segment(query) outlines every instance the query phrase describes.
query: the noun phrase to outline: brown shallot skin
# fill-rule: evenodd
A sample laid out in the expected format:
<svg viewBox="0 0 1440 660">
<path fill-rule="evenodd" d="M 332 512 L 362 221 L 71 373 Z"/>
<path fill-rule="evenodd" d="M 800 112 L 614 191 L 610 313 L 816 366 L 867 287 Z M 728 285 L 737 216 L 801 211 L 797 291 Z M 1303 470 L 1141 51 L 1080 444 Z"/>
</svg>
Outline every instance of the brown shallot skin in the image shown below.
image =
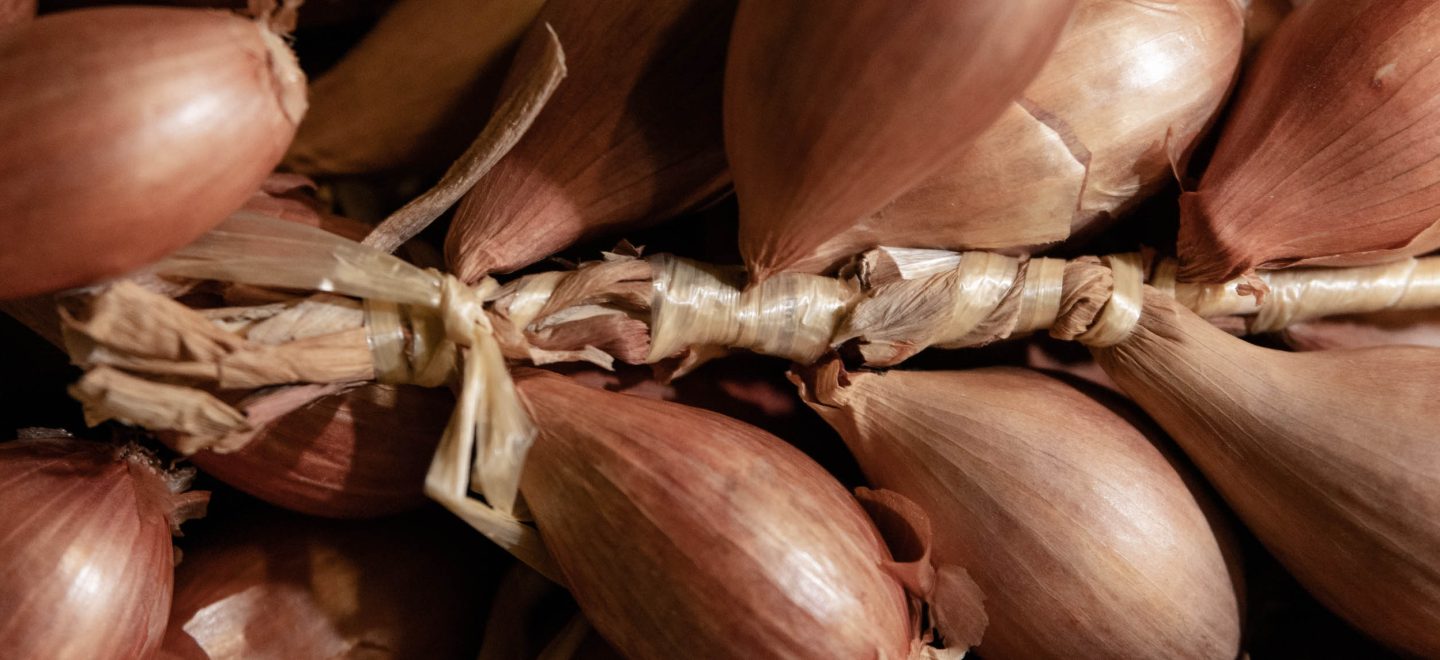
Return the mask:
<svg viewBox="0 0 1440 660">
<path fill-rule="evenodd" d="M 773 436 L 720 415 L 679 405 L 595 390 L 548 372 L 517 373 L 517 388 L 540 432 L 528 456 L 521 487 L 540 531 L 578 603 L 596 629 L 627 657 L 646 659 L 689 657 L 720 658 L 908 658 L 912 637 L 906 597 L 898 581 L 881 568 L 890 555 L 873 524 L 846 489 L 804 455 Z"/>
<path fill-rule="evenodd" d="M 453 397 L 443 390 L 372 384 L 318 400 L 269 423 L 243 448 L 232 453 L 198 452 L 189 458 L 201 470 L 238 489 L 267 502 L 301 513 L 332 518 L 372 518 L 417 508 L 424 500 L 424 477 L 453 405 Z"/>
<path fill-rule="evenodd" d="M 659 223 L 719 196 L 729 183 L 721 133 L 720 105 L 725 51 L 735 0 L 551 0 L 544 5 L 521 45 L 501 98 L 522 81 L 554 30 L 565 50 L 566 77 L 520 142 L 461 200 L 446 240 L 447 261 L 455 274 L 470 283 L 491 272 L 508 272 L 533 263 L 589 236 Z"/>
<path fill-rule="evenodd" d="M 1157 291 L 1148 290 L 1140 326 L 1119 345 L 1094 351 L 1104 370 L 1174 438 L 1247 525 L 1294 576 L 1323 603 L 1373 637 L 1397 649 L 1425 657 L 1440 656 L 1440 442 L 1440 418 L 1434 403 L 1440 399 L 1440 348 L 1392 347 L 1293 353 L 1257 347 L 1224 333 Z"/>
<path fill-rule="evenodd" d="M 1285 344 L 1295 350 L 1306 351 L 1398 345 L 1440 347 L 1440 310 L 1409 310 L 1326 318 L 1287 327 L 1281 334 Z"/>
<path fill-rule="evenodd" d="M 1012 248 L 1074 236 L 1073 243 L 1094 235 L 1174 179 L 1173 159 L 1185 156 L 1206 131 L 1236 77 L 1242 47 L 1243 19 L 1233 0 L 1079 0 L 1073 19 L 1048 62 L 1011 110 L 986 131 L 970 149 L 861 225 L 868 236 L 839 236 L 831 241 L 849 241 L 854 252 L 876 246 Z M 1039 152 L 1016 147 L 1028 144 L 1046 145 Z"/>
<path fill-rule="evenodd" d="M 734 24 L 725 72 L 724 115 L 725 144 L 740 207 L 740 248 L 753 281 L 758 282 L 779 271 L 823 272 L 848 256 L 816 252 L 823 242 L 847 230 L 954 158 L 1007 108 L 1046 62 L 1074 6 L 1073 0 L 980 0 L 858 1 L 805 0 L 799 1 L 741 0 Z"/>
<path fill-rule="evenodd" d="M 1433 115 L 1440 110 L 1440 64 L 1432 55 L 1440 45 L 1440 4 L 1424 0 L 1312 0 L 1290 14 L 1263 47 L 1245 81 L 1212 160 L 1196 191 L 1182 195 L 1178 253 L 1182 281 L 1222 282 L 1253 269 L 1270 269 L 1296 265 L 1359 265 L 1421 254 L 1440 247 L 1440 158 L 1440 134 L 1433 130 Z"/>
<path fill-rule="evenodd" d="M 171 544 L 172 528 L 182 521 L 164 476 L 148 460 L 113 445 L 68 439 L 21 440 L 0 443 L 0 538 L 4 538 L 0 568 L 0 641 L 7 657 L 70 660 L 126 660 L 150 656 L 161 643 L 171 599 L 175 554 Z M 179 496 L 197 498 L 203 504 L 203 494 Z"/>
<path fill-rule="evenodd" d="M 84 284 L 123 273 L 154 260 L 209 230 L 246 201 L 279 161 L 305 108 L 303 76 L 286 44 L 264 24 L 224 11 L 147 7 L 119 7 L 71 11 L 44 16 L 20 28 L 0 32 L 0 206 L 0 226 L 6 237 L 0 248 L 0 298 L 24 296 Z"/>
<path fill-rule="evenodd" d="M 1072 218 L 1072 233 L 1081 236 L 1093 234 L 1159 190 L 1174 177 L 1174 160 L 1186 156 L 1208 127 L 1238 74 L 1244 22 L 1233 0 L 1167 0 L 1138 3 L 1125 0 L 1082 0 L 1052 59 L 1023 94 L 1024 101 L 1076 144 L 1077 157 L 1087 159 L 1086 175 L 1078 210 Z"/>
<path fill-rule="evenodd" d="M 36 11 L 36 0 L 0 0 L 0 30 L 12 26 L 16 26 L 28 22 L 34 18 Z"/>
<path fill-rule="evenodd" d="M 453 160 L 479 131 L 504 71 L 501 67 L 543 3 L 539 0 L 403 0 L 396 2 L 365 38 L 311 85 L 311 106 L 285 159 L 286 165 L 304 173 L 335 175 L 432 168 L 437 162 Z M 300 7 L 302 21 L 316 5 L 313 0 Z M 331 0 L 331 9 L 356 4 L 351 0 Z"/>
<path fill-rule="evenodd" d="M 161 657 L 188 660 L 409 659 L 474 658 L 478 648 L 480 619 L 503 560 L 500 552 L 447 514 L 432 511 L 362 523 L 314 520 L 264 508 L 231 509 L 229 519 L 215 521 L 186 539 L 184 561 L 175 569 L 175 595 Z"/>
<path fill-rule="evenodd" d="M 1209 505 L 1202 491 L 1194 491 L 1153 440 L 1100 401 L 1055 378 L 1031 370 L 1005 367 L 957 371 L 846 372 L 832 361 L 800 380 L 808 403 L 838 430 L 873 484 L 907 496 L 928 512 L 934 531 L 933 555 L 937 564 L 962 565 L 983 589 L 990 624 L 977 651 L 987 658 L 1234 658 L 1240 650 L 1241 614 L 1238 566 L 1230 561 L 1229 531 L 1206 516 Z"/>
</svg>

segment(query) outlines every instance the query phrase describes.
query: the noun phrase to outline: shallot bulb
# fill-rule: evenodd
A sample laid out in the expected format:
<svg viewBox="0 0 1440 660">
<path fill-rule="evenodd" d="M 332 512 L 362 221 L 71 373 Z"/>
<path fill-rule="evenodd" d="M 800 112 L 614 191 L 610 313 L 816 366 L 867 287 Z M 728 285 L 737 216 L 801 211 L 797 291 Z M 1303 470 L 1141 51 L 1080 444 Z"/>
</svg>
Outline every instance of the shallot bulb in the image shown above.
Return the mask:
<svg viewBox="0 0 1440 660">
<path fill-rule="evenodd" d="M 1426 0 L 1314 0 L 1295 10 L 1266 43 L 1248 75 L 1210 164 L 1196 191 L 1182 195 L 1178 253 L 1182 280 L 1222 282 L 1251 270 L 1301 265 L 1358 265 L 1422 254 L 1440 246 L 1440 145 L 1440 132 L 1433 130 L 1433 117 L 1440 108 L 1440 62 L 1432 56 L 1440 46 L 1440 4 Z"/>
<path fill-rule="evenodd" d="M 447 260 L 453 272 L 468 282 L 493 272 L 507 272 L 531 264 L 586 237 L 654 224 L 701 205 L 722 193 L 729 182 L 721 134 L 720 104 L 725 47 L 734 10 L 734 0 L 548 0 L 523 41 L 501 99 L 523 83 L 553 32 L 564 46 L 566 77 L 519 143 L 460 201 L 446 241 Z"/>
<path fill-rule="evenodd" d="M 578 607 L 565 589 L 522 563 L 517 563 L 502 577 L 495 594 L 495 602 L 504 603 L 504 607 L 493 607 L 485 627 L 484 642 L 477 660 L 512 660 L 516 658 L 537 658 L 568 657 L 586 660 L 618 660 L 622 657 L 598 635 L 579 612 Z M 548 655 L 560 653 L 564 648 L 574 652 L 570 656 Z"/>
<path fill-rule="evenodd" d="M 1297 350 L 1319 350 L 1396 345 L 1427 346 L 1440 348 L 1440 310 L 1419 310 L 1326 318 L 1287 327 L 1282 333 L 1285 344 Z"/>
<path fill-rule="evenodd" d="M 595 390 L 548 372 L 517 373 L 517 387 L 540 433 L 528 456 L 521 487 L 542 536 L 581 608 L 598 631 L 628 657 L 643 659 L 688 657 L 907 658 L 914 645 L 907 599 L 899 581 L 882 567 L 892 560 L 882 537 L 853 497 L 821 468 L 774 436 L 717 414 L 673 404 Z"/>
<path fill-rule="evenodd" d="M 824 248 L 827 240 L 848 230 L 958 155 L 1013 102 L 1047 60 L 1074 5 L 1073 0 L 915 0 L 790 1 L 742 0 L 734 23 L 725 74 L 724 111 L 725 144 L 740 206 L 740 248 L 754 282 L 781 271 L 823 272 L 855 253 L 848 246 Z"/>
<path fill-rule="evenodd" d="M 1428 657 L 1440 655 L 1440 442 L 1440 419 L 1434 404 L 1440 397 L 1440 348 L 1394 347 L 1291 353 L 1254 346 L 1221 331 L 1163 294 L 1148 289 L 1139 326 L 1117 346 L 1094 349 L 1097 360 L 1114 381 L 1167 430 L 1259 539 L 1316 598 L 1369 634 L 1398 649 Z"/>
<path fill-rule="evenodd" d="M 395 4 L 357 46 L 330 70 L 315 80 L 310 93 L 311 107 L 286 157 L 286 165 L 299 171 L 318 174 L 345 174 L 389 172 L 409 167 L 427 167 L 457 157 L 481 127 L 508 55 L 543 3 L 539 0 L 403 0 Z M 313 0 L 302 7 L 301 17 L 315 4 Z"/>
<path fill-rule="evenodd" d="M 44 16 L 22 27 L 0 31 L 0 230 L 0 298 L 18 297 L 85 284 L 147 264 L 211 229 L 255 192 L 281 158 L 306 107 L 304 78 L 289 47 L 267 24 L 222 11 L 149 7 L 119 7 L 70 11 Z"/>
<path fill-rule="evenodd" d="M 189 457 L 199 469 L 242 491 L 276 505 L 306 514 L 338 518 L 371 518 L 416 508 L 424 501 L 424 477 L 453 405 L 453 399 L 446 391 L 404 386 L 372 384 L 312 402 L 265 425 L 244 448 L 229 454 L 202 450 Z"/>
<path fill-rule="evenodd" d="M 154 652 L 161 643 L 171 599 L 175 555 L 170 536 L 185 519 L 204 512 L 207 493 L 182 493 L 189 475 L 165 472 L 154 458 L 139 448 L 53 437 L 0 442 L 0 507 L 3 566 L 0 570 L 0 646 L 7 657 L 87 660 L 143 658 Z"/>
<path fill-rule="evenodd" d="M 1143 2 L 1124 0 L 1081 0 L 1052 57 L 1008 113 L 976 140 L 973 148 L 849 233 L 831 239 L 856 252 L 878 245 L 936 248 L 1002 248 L 1037 245 L 1076 235 L 1078 241 L 1099 231 L 1173 180 L 1175 161 L 1186 156 L 1208 127 L 1237 75 L 1243 36 L 1243 16 L 1232 0 L 1170 0 Z"/>
<path fill-rule="evenodd" d="M 453 518 L 438 512 L 360 523 L 312 520 L 275 511 L 261 511 L 214 522 L 187 545 L 185 561 L 176 569 L 174 602 L 163 647 L 167 657 L 186 660 L 288 660 L 334 658 L 474 658 L 478 650 L 481 617 L 503 561 L 502 554 Z"/>
<path fill-rule="evenodd" d="M 1241 599 L 1238 574 L 1221 520 L 1212 518 L 1206 491 L 1193 489 L 1162 448 L 1105 403 L 1053 377 L 1017 368 L 989 368 L 958 372 L 846 373 L 836 360 L 819 367 L 800 383 L 809 403 L 839 431 L 873 484 L 904 494 L 930 513 L 934 531 L 933 554 L 937 562 L 964 566 L 984 591 L 990 623 L 979 651 L 987 658 L 1234 658 L 1240 650 Z"/>
</svg>

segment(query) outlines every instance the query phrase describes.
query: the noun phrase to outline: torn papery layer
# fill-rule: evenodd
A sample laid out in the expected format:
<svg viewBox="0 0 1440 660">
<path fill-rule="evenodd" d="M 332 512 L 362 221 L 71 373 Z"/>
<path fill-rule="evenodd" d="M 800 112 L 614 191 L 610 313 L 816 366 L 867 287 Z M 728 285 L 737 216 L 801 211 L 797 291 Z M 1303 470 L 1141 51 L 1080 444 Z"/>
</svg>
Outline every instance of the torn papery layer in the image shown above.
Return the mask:
<svg viewBox="0 0 1440 660">
<path fill-rule="evenodd" d="M 417 268 L 395 257 L 323 231 L 252 214 L 239 213 L 220 228 L 155 268 L 165 274 L 291 289 L 333 292 L 366 300 L 366 314 L 355 314 L 354 303 L 340 306 L 344 314 L 314 308 L 313 315 L 329 314 L 346 320 L 340 326 L 364 318 L 370 330 L 356 326 L 313 337 L 295 338 L 293 332 L 271 332 L 282 343 L 261 345 L 216 324 L 229 322 L 243 332 L 286 318 L 283 310 L 247 328 L 250 314 L 220 315 L 215 319 L 123 281 L 95 297 L 85 318 L 67 320 L 72 357 L 85 366 L 111 365 L 161 381 L 201 382 L 221 390 L 289 383 L 357 381 L 380 377 L 385 380 L 409 380 L 433 386 L 443 384 L 454 371 L 454 356 L 464 353 L 457 407 L 427 481 L 427 490 L 497 541 L 545 571 L 545 559 L 532 530 L 514 519 L 519 472 L 535 432 L 516 396 L 495 331 L 486 312 L 486 295 L 500 289 L 491 279 L 475 290 L 450 277 Z M 127 375 L 120 390 L 93 381 L 104 369 L 95 369 L 83 382 L 95 387 L 76 389 L 95 410 L 157 430 L 168 428 L 222 442 L 233 434 L 249 431 L 244 416 L 198 388 L 178 397 L 170 390 L 147 398 L 147 388 L 122 387 L 139 379 Z M 326 342 L 344 346 L 353 358 L 334 374 L 303 361 Z M 162 407 L 176 403 L 171 415 L 161 414 L 133 401 L 138 396 Z M 467 501 L 471 479 L 489 505 Z M 149 387 L 185 389 L 181 385 L 158 382 Z M 298 319 L 287 319 L 287 327 L 303 327 Z M 296 360 L 262 358 L 294 355 Z"/>
<path fill-rule="evenodd" d="M 882 248 L 868 252 L 850 268 L 864 290 L 832 344 L 854 341 L 868 365 L 891 366 L 930 346 L 955 348 L 982 345 L 1032 331 L 1048 330 L 1052 336 L 1093 346 L 1111 346 L 1123 340 L 1139 319 L 1147 268 L 1138 253 L 1084 258 L 1067 261 L 1017 258 L 987 253 Z M 1440 256 L 1376 266 L 1345 268 L 1313 268 L 1268 272 L 1215 285 L 1175 282 L 1173 261 L 1160 261 L 1150 282 L 1202 316 L 1213 319 L 1244 317 L 1247 332 L 1269 332 L 1297 322 L 1333 315 L 1440 307 Z"/>
<path fill-rule="evenodd" d="M 66 315 L 67 348 L 79 366 L 107 365 L 171 383 L 201 383 L 223 391 L 300 383 L 342 384 L 372 380 L 438 386 L 455 378 L 460 347 L 475 349 L 502 379 L 505 358 L 537 363 L 581 360 L 608 367 L 612 358 L 654 362 L 689 350 L 694 356 L 737 347 L 807 363 L 842 343 L 853 342 L 869 365 L 892 365 L 925 348 L 976 346 L 1039 330 L 1098 347 L 1122 341 L 1137 320 L 1145 265 L 1136 254 L 1071 260 L 1027 259 L 987 253 L 882 248 L 867 253 L 840 279 L 788 274 L 745 291 L 736 271 L 662 255 L 646 260 L 618 253 L 565 272 L 539 273 L 502 286 L 488 279 L 472 290 L 455 280 L 322 231 L 244 212 L 159 267 L 167 274 L 292 289 L 328 291 L 362 298 L 362 302 L 321 293 L 254 307 L 198 311 L 124 281 L 94 297 L 87 314 Z M 1153 283 L 1205 317 L 1251 316 L 1248 329 L 1259 332 L 1324 315 L 1440 306 L 1440 259 L 1424 259 L 1363 268 L 1298 270 L 1266 274 L 1224 285 L 1174 284 L 1173 266 L 1161 263 Z M 472 420 L 488 437 L 474 476 L 503 502 L 513 502 L 512 477 L 523 457 L 528 424 L 521 416 L 486 416 Z M 500 412 L 513 397 L 501 382 L 493 392 L 476 383 L 463 404 Z M 168 429 L 203 437 L 216 431 L 210 423 Z M 137 418 L 139 412 L 115 410 L 114 418 Z M 482 377 L 467 367 L 467 383 Z M 221 448 L 244 444 L 232 436 Z"/>
<path fill-rule="evenodd" d="M 67 348 L 90 373 L 74 390 L 92 420 L 114 418 L 187 435 L 175 443 L 184 449 L 239 449 L 263 422 L 328 390 L 371 380 L 459 386 L 458 402 L 427 479 L 427 492 L 495 540 L 544 571 L 546 560 L 533 529 L 516 520 L 518 478 L 535 431 L 511 385 L 506 359 L 532 362 L 587 361 L 607 367 L 613 358 L 652 362 L 685 351 L 700 357 L 734 346 L 806 362 L 851 341 L 870 364 L 893 364 L 929 346 L 973 346 L 1039 330 L 1098 347 L 1123 341 L 1138 320 L 1146 265 L 1135 253 L 1063 261 L 929 250 L 878 249 L 868 253 L 842 278 L 782 275 L 746 291 L 731 271 L 671 257 L 640 259 L 624 250 L 569 271 L 532 275 L 501 285 L 488 278 L 475 287 L 327 232 L 242 211 L 220 228 L 155 268 L 161 274 L 237 283 L 251 287 L 258 306 L 197 310 L 124 281 L 92 295 L 88 309 L 67 315 Z M 1180 284 L 1170 287 L 1176 297 L 1208 314 L 1255 314 L 1257 327 L 1339 311 L 1355 313 L 1393 308 L 1440 307 L 1435 258 L 1382 267 L 1306 270 L 1260 276 L 1222 288 Z M 1365 295 L 1333 295 L 1339 282 Z M 483 502 L 468 495 L 472 487 L 486 496 Z"/>
</svg>

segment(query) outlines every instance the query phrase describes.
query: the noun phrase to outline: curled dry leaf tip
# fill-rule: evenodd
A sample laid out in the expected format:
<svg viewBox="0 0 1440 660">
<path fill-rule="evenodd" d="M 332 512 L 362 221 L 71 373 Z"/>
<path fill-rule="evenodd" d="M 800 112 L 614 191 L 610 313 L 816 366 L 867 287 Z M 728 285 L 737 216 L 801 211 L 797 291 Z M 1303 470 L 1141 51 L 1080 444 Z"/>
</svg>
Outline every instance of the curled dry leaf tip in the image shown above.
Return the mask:
<svg viewBox="0 0 1440 660">
<path fill-rule="evenodd" d="M 543 23 L 551 25 L 566 49 L 570 73 L 545 108 L 511 151 L 462 199 L 446 240 L 447 260 L 452 270 L 467 283 L 490 273 L 507 272 L 529 265 L 586 237 L 654 224 L 693 209 L 723 192 L 729 180 L 722 146 L 720 104 L 725 46 L 734 11 L 734 0 L 550 0 L 523 41 L 504 88 L 508 91 L 533 65 Z"/>
</svg>

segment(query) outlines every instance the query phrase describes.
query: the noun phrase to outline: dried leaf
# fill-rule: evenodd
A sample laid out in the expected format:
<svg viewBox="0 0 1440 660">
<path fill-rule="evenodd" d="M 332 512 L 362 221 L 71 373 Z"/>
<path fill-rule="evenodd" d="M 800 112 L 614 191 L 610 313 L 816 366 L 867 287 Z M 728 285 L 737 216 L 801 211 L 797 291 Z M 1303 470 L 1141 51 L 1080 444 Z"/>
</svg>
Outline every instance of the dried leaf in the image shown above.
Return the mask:
<svg viewBox="0 0 1440 660">
<path fill-rule="evenodd" d="M 536 21 L 550 23 L 566 45 L 572 70 L 570 76 L 519 143 L 460 203 L 446 241 L 447 260 L 453 273 L 470 283 L 487 274 L 509 272 L 549 256 L 586 237 L 656 224 L 697 207 L 725 192 L 729 181 L 724 155 L 720 112 L 724 56 L 736 0 L 548 0 Z M 523 42 L 507 87 L 531 65 L 541 31 L 533 27 Z"/>
<path fill-rule="evenodd" d="M 87 424 L 93 426 L 111 419 L 155 431 L 172 430 L 202 438 L 217 438 L 233 432 L 248 431 L 250 427 L 244 416 L 233 408 L 205 392 L 187 387 L 157 383 L 127 375 L 112 368 L 101 366 L 91 370 L 67 391 L 84 406 Z M 180 451 L 194 451 L 197 447 L 181 446 Z"/>
<path fill-rule="evenodd" d="M 476 139 L 446 172 L 435 186 L 390 215 L 365 239 L 364 244 L 390 253 L 423 230 L 471 189 L 510 151 L 535 121 L 566 74 L 565 55 L 553 30 L 545 24 L 533 66 L 524 71 L 524 75 L 502 102 Z"/>
</svg>

